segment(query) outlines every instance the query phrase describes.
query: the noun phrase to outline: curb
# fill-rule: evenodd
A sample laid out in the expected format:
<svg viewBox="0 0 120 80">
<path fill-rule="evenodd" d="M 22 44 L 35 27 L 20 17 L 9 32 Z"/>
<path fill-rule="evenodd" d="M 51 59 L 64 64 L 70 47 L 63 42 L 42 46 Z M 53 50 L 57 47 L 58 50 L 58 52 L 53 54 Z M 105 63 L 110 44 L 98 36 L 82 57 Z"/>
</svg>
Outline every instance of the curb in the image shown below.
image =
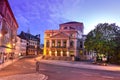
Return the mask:
<svg viewBox="0 0 120 80">
<path fill-rule="evenodd" d="M 43 75 L 45 74 L 34 73 L 32 74 L 20 74 L 9 76 L 4 77 L 0 78 L 0 80 L 14 80 L 12 79 L 17 80 L 47 80 L 48 78 L 48 76 Z"/>
</svg>

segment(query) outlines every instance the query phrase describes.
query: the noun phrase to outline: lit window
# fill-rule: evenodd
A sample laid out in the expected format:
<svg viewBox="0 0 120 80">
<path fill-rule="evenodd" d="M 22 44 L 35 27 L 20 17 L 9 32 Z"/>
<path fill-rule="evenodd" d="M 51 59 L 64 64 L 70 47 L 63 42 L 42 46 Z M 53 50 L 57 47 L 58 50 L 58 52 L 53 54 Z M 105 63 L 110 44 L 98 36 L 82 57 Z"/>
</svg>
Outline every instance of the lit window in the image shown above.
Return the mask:
<svg viewBox="0 0 120 80">
<path fill-rule="evenodd" d="M 52 47 L 55 47 L 55 40 L 52 40 Z"/>
<path fill-rule="evenodd" d="M 46 34 L 46 37 L 49 37 L 50 35 L 51 34 Z"/>
<path fill-rule="evenodd" d="M 57 43 L 58 48 L 59 47 L 61 46 L 61 42 L 59 40 Z"/>
</svg>

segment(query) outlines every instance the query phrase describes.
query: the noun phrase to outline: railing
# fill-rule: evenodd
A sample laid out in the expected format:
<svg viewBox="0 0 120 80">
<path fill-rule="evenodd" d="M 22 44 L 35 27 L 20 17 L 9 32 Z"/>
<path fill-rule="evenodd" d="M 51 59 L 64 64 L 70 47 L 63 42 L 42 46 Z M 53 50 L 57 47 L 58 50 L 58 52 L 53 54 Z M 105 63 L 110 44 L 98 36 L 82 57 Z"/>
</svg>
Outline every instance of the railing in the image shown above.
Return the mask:
<svg viewBox="0 0 120 80">
<path fill-rule="evenodd" d="M 53 46 L 50 48 L 68 48 L 65 46 Z"/>
</svg>

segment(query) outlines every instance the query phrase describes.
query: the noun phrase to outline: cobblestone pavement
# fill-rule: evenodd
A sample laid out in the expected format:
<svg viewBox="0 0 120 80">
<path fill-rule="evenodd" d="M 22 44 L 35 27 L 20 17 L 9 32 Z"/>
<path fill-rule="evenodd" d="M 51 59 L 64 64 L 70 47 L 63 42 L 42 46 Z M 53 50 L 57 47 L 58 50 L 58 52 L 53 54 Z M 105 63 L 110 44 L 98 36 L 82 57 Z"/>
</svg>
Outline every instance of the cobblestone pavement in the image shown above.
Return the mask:
<svg viewBox="0 0 120 80">
<path fill-rule="evenodd" d="M 46 76 L 41 73 L 37 74 L 39 73 L 36 73 L 36 67 L 35 63 L 36 63 L 35 57 L 33 57 L 29 56 L 31 57 L 26 57 L 19 60 L 7 66 L 0 70 L 0 80 L 46 80 L 47 78 L 47 76 Z"/>
<path fill-rule="evenodd" d="M 47 77 L 45 75 L 37 73 L 33 73 L 31 74 L 19 74 L 5 77 L 0 78 L 0 80 L 47 80 Z"/>
</svg>

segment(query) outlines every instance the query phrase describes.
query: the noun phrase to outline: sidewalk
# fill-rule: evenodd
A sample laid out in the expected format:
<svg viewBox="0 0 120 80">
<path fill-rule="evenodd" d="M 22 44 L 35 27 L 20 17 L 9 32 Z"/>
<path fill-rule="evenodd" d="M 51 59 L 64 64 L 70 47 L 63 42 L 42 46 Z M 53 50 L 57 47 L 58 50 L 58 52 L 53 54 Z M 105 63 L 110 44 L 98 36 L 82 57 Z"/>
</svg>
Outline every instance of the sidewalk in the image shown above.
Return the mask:
<svg viewBox="0 0 120 80">
<path fill-rule="evenodd" d="M 70 67 L 81 68 L 91 69 L 100 70 L 112 71 L 116 71 L 120 72 L 120 66 L 115 65 L 111 65 L 103 66 L 95 64 L 83 62 L 78 62 L 70 61 L 66 61 L 52 60 L 41 60 L 43 59 L 39 60 L 40 62 L 44 63 L 57 65 Z"/>
<path fill-rule="evenodd" d="M 9 60 L 1 64 L 0 65 L 0 70 L 5 67 L 6 67 L 11 64 L 17 61 L 22 58 L 23 58 L 22 55 L 21 57 L 11 60 Z"/>
<path fill-rule="evenodd" d="M 9 76 L 5 77 L 1 77 L 0 80 L 47 80 L 48 78 L 48 77 L 42 74 L 37 73 L 33 73 L 31 74 L 21 74 Z"/>
<path fill-rule="evenodd" d="M 30 74 L 21 74 L 13 75 L 5 77 L 1 77 L 0 80 L 47 80 L 48 78 L 49 77 L 44 75 L 44 74 L 37 73 L 34 73 Z M 24 57 L 25 56 L 22 56 L 16 59 L 10 60 L 9 60 L 2 64 L 0 64 L 0 70 L 5 67 L 6 67 L 11 64 L 12 64 L 20 59 Z M 39 58 L 38 57 L 38 59 L 39 59 Z"/>
</svg>

